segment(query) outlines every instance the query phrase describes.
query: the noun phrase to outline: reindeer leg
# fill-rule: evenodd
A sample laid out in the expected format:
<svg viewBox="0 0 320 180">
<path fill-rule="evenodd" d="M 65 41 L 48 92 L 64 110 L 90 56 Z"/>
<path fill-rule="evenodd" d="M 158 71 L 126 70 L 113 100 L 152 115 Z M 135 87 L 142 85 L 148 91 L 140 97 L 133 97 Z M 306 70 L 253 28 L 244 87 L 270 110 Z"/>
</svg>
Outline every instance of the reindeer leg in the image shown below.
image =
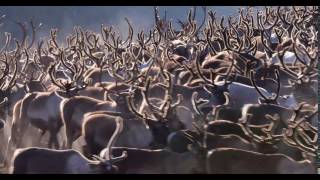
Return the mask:
<svg viewBox="0 0 320 180">
<path fill-rule="evenodd" d="M 52 148 L 53 146 L 52 147 L 53 141 L 53 136 L 51 132 L 50 133 L 50 138 L 49 136 L 48 146 L 47 144 L 48 148 Z"/>
<path fill-rule="evenodd" d="M 9 168 L 10 163 L 13 155 L 14 150 L 21 147 L 21 144 L 26 131 L 29 129 L 29 125 L 31 125 L 26 121 L 25 120 L 23 124 L 20 124 L 26 128 L 21 128 L 21 130 L 19 134 L 17 130 L 17 124 L 13 124 L 12 129 L 11 136 L 9 137 L 5 153 L 5 158 L 1 166 L 1 167 L 5 167 Z"/>
<path fill-rule="evenodd" d="M 55 129 L 51 129 L 50 131 L 50 135 L 48 144 L 48 148 L 57 149 L 59 149 L 60 148 L 58 138 L 58 131 Z"/>
<path fill-rule="evenodd" d="M 46 130 L 42 129 L 40 129 L 40 135 L 37 141 L 35 142 L 39 145 L 37 146 L 41 146 L 41 141 L 46 132 Z M 34 143 L 33 142 L 33 144 L 34 144 Z"/>
<path fill-rule="evenodd" d="M 56 132 L 53 136 L 53 141 L 55 148 L 55 149 L 59 149 L 60 148 L 57 134 Z"/>
<path fill-rule="evenodd" d="M 75 133 L 71 132 L 73 130 L 67 130 L 67 140 L 66 145 L 67 143 L 67 149 L 72 149 L 73 139 L 73 134 Z"/>
</svg>

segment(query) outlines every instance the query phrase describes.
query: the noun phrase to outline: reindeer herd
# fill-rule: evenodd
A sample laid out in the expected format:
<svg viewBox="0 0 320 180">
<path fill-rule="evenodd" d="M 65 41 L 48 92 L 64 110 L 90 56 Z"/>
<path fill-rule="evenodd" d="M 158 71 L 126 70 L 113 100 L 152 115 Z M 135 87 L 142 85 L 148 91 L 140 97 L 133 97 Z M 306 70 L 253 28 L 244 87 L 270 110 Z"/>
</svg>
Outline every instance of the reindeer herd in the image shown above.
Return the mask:
<svg viewBox="0 0 320 180">
<path fill-rule="evenodd" d="M 198 25 L 195 20 L 195 9 L 191 9 L 185 21 L 179 20 L 180 30 L 174 29 L 173 22 L 159 15 L 158 8 L 154 8 L 155 26 L 149 31 L 135 33 L 128 19 L 128 36 L 124 41 L 113 27 L 101 25 L 101 32 L 94 32 L 78 27 L 67 37 L 65 42 L 58 42 L 58 29 L 51 29 L 49 39 L 37 41 L 36 35 L 40 28 L 31 21 L 30 24 L 17 22 L 22 31 L 22 40 L 12 38 L 10 33 L 5 33 L 5 41 L 0 53 L 0 159 L 2 163 L 2 172 L 15 174 L 42 173 L 80 174 L 85 173 L 170 174 L 213 173 L 316 173 L 316 155 L 318 134 L 317 69 L 318 50 L 317 31 L 313 20 L 320 15 L 317 7 L 267 7 L 262 10 L 256 10 L 252 8 L 240 9 L 238 16 L 217 17 L 215 12 L 207 11 L 203 6 L 204 18 Z M 31 37 L 27 31 L 31 27 Z"/>
</svg>

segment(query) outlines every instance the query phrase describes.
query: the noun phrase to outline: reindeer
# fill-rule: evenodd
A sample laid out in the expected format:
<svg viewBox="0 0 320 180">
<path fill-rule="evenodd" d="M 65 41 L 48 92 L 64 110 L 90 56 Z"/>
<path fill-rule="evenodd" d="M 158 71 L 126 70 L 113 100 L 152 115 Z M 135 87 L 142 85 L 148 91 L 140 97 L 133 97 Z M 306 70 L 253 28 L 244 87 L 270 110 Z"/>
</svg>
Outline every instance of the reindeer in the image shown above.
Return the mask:
<svg viewBox="0 0 320 180">
<path fill-rule="evenodd" d="M 82 153 L 71 150 L 52 150 L 37 148 L 17 150 L 16 167 L 25 168 L 23 161 L 31 161 L 31 156 L 37 156 L 32 168 L 38 169 L 38 162 L 46 163 L 43 157 L 49 154 L 61 158 L 53 162 L 58 168 L 50 168 L 55 172 L 78 172 L 72 164 L 78 162 L 80 173 L 178 173 L 250 172 L 256 169 L 258 173 L 263 172 L 255 163 L 267 162 L 266 172 L 280 173 L 287 172 L 288 167 L 296 168 L 301 167 L 301 172 L 314 172 L 310 165 L 315 161 L 317 132 L 316 92 L 317 59 L 316 42 L 317 32 L 313 21 L 318 14 L 315 7 L 292 8 L 282 7 L 274 8 L 266 7 L 264 11 L 258 11 L 255 16 L 252 8 L 238 10 L 240 15 L 217 18 L 215 12 L 210 11 L 204 15 L 203 21 L 198 26 L 195 20 L 196 9 L 189 11 L 186 22 L 179 21 L 181 27 L 180 31 L 175 30 L 171 21 L 159 17 L 158 9 L 155 8 L 155 28 L 146 32 L 138 32 L 137 39 L 133 39 L 133 29 L 128 19 L 125 19 L 129 28 L 128 38 L 123 41 L 113 28 L 102 25 L 100 34 L 84 30 L 80 27 L 75 27 L 73 33 L 66 37 L 66 46 L 61 46 L 57 39 L 57 29 L 52 29 L 47 44 L 48 48 L 43 48 L 44 41 L 40 41 L 36 47 L 33 46 L 37 29 L 31 21 L 32 39 L 27 43 L 27 24 L 17 23 L 22 31 L 22 41 L 16 41 L 16 49 L 10 50 L 11 34 L 5 33 L 6 41 L 0 53 L 0 126 L 3 119 L 6 124 L 6 132 L 11 130 L 11 134 L 5 154 L 10 161 L 14 148 L 23 147 L 25 142 L 23 137 L 32 129 L 40 130 L 34 139 L 38 144 L 48 130 L 50 134 L 48 148 L 60 148 L 57 136 L 64 124 L 63 133 L 66 143 L 62 148 L 72 148 L 72 143 L 82 135 L 86 142 Z M 117 148 L 111 153 L 111 146 L 104 150 L 104 144 L 113 141 L 113 130 L 118 118 L 123 119 L 123 131 L 118 133 Z M 232 167 L 234 171 L 217 165 L 223 156 L 229 156 L 223 164 L 228 164 L 236 154 L 240 156 L 239 162 L 248 163 L 247 167 L 241 167 L 235 162 Z M 105 154 L 121 156 L 122 151 L 127 151 L 130 156 L 114 164 L 105 161 Z M 47 172 L 44 167 L 33 172 Z M 257 158 L 255 162 L 243 158 Z M 96 160 L 89 160 L 92 154 Z M 271 161 L 278 164 L 271 167 Z"/>
<path fill-rule="evenodd" d="M 64 123 L 61 118 L 60 105 L 63 99 L 68 97 L 74 94 L 83 87 L 72 87 L 78 85 L 76 81 L 80 78 L 83 71 L 80 71 L 78 67 L 73 66 L 74 69 L 70 68 L 69 69 L 73 74 L 73 78 L 72 82 L 66 80 L 64 85 L 61 81 L 57 82 L 54 76 L 55 65 L 54 64 L 50 66 L 49 73 L 53 83 L 59 87 L 64 89 L 66 91 L 40 92 L 30 93 L 25 96 L 20 102 L 15 104 L 14 110 L 15 114 L 13 116 L 11 131 L 11 134 L 8 141 L 6 153 L 12 152 L 12 148 L 17 148 L 21 147 L 23 137 L 26 132 L 28 127 L 32 126 L 42 131 L 39 135 L 39 143 L 46 131 L 49 131 L 50 135 L 48 146 L 50 148 L 54 147 L 58 149 L 60 147 L 57 136 L 60 130 Z M 61 53 L 61 61 L 63 61 L 63 53 Z M 8 154 L 8 159 L 12 158 Z"/>
<path fill-rule="evenodd" d="M 289 119 L 294 115 L 295 111 L 291 109 L 285 108 L 285 106 L 281 106 L 277 99 L 278 99 L 279 95 L 280 87 L 280 82 L 279 77 L 278 80 L 278 89 L 276 94 L 275 97 L 271 98 L 272 97 L 266 97 L 260 90 L 257 86 L 254 80 L 254 74 L 252 70 L 251 72 L 251 76 L 252 84 L 263 99 L 259 99 L 259 104 L 246 104 L 242 109 L 242 116 L 241 120 L 246 121 L 246 116 L 249 114 L 253 115 L 250 118 L 254 120 L 258 120 L 255 122 L 253 122 L 253 124 L 258 125 L 260 125 L 267 121 L 263 119 L 266 114 L 279 114 L 280 118 L 283 119 Z M 280 72 L 276 71 L 276 72 L 276 76 L 278 77 Z M 300 109 L 303 104 L 300 104 Z"/>
<path fill-rule="evenodd" d="M 255 152 L 238 149 L 230 148 L 218 148 L 208 152 L 207 161 L 207 172 L 211 174 L 266 174 L 287 174 L 291 173 L 304 174 L 312 174 L 316 173 L 316 167 L 307 160 L 301 161 L 296 161 L 282 154 L 263 154 Z"/>
<path fill-rule="evenodd" d="M 258 103 L 259 93 L 256 92 L 255 87 L 250 86 L 242 84 L 235 82 L 229 82 L 225 81 L 213 82 L 209 80 L 201 73 L 201 69 L 199 63 L 199 61 L 197 61 L 197 69 L 199 76 L 209 85 L 204 87 L 208 88 L 209 92 L 217 94 L 221 94 L 224 92 L 229 92 L 231 97 L 231 100 L 233 103 L 232 107 L 237 108 L 242 108 L 243 104 Z M 286 106 L 289 107 L 295 107 L 296 105 L 292 96 L 291 98 L 286 97 L 286 98 L 281 97 L 280 96 L 279 101 L 281 100 L 281 104 Z M 264 93 L 262 94 L 270 94 L 265 90 L 261 88 L 258 89 Z M 239 96 L 235 95 L 239 92 L 243 92 L 241 96 Z"/>
<path fill-rule="evenodd" d="M 115 116 L 116 113 L 109 112 L 105 111 L 97 111 L 85 114 L 84 118 L 84 122 L 82 124 L 82 135 L 86 142 L 86 146 L 84 147 L 86 154 L 97 154 L 104 148 L 104 144 L 109 140 L 112 134 L 110 134 L 110 129 L 113 129 L 112 123 L 117 116 Z M 119 135 L 117 142 L 114 143 L 118 147 L 126 147 L 144 149 L 149 148 L 153 140 L 153 136 L 151 132 L 141 120 L 137 119 L 123 119 L 123 131 Z"/>
<path fill-rule="evenodd" d="M 200 142 L 204 142 L 206 144 L 206 148 L 209 150 L 224 147 L 243 149 L 247 150 L 256 151 L 256 147 L 251 144 L 250 143 L 250 142 L 239 136 L 235 134 L 221 135 L 213 133 L 207 132 L 206 133 L 204 137 L 204 133 L 200 133 L 196 131 L 192 131 L 184 130 L 182 131 L 178 131 L 173 133 L 168 136 L 168 148 L 172 151 L 179 153 L 183 153 L 188 151 L 189 145 L 193 145 Z M 204 138 L 205 136 L 205 140 L 203 140 Z"/>
<path fill-rule="evenodd" d="M 218 120 L 218 119 L 208 123 L 207 128 L 206 128 L 209 133 L 211 133 L 219 135 L 228 135 L 232 134 L 237 135 L 249 142 L 251 141 L 251 137 L 247 135 L 247 134 L 241 125 L 236 123 L 225 120 Z"/>
<path fill-rule="evenodd" d="M 6 150 L 6 155 L 8 160 L 12 159 L 10 155 L 14 149 L 21 147 L 23 140 L 24 136 L 27 131 L 31 126 L 35 127 L 40 130 L 41 130 L 41 134 L 39 134 L 39 143 L 46 131 L 49 131 L 50 135 L 48 147 L 52 147 L 59 148 L 58 138 L 57 136 L 60 130 L 63 125 L 63 122 L 60 117 L 60 112 L 59 105 L 63 98 L 54 92 L 50 92 L 46 93 L 30 93 L 23 99 L 16 104 L 14 110 L 14 114 L 11 127 L 11 133 L 8 142 Z M 38 108 L 42 106 L 44 108 Z M 4 162 L 7 163 L 7 161 Z"/>
<path fill-rule="evenodd" d="M 127 152 L 123 151 L 121 156 L 116 157 L 112 156 L 112 147 L 114 144 L 118 135 L 122 130 L 122 119 L 117 117 L 114 121 L 115 127 L 114 133 L 108 143 L 106 148 L 101 152 L 99 156 L 93 156 L 94 160 L 90 160 L 84 157 L 81 153 L 74 150 L 53 150 L 38 148 L 31 148 L 19 149 L 15 151 L 14 156 L 12 163 L 12 167 L 10 172 L 14 174 L 46 174 L 50 173 L 59 174 L 87 174 L 106 173 L 108 174 L 117 172 L 117 168 L 114 163 L 124 160 L 128 156 Z"/>
<path fill-rule="evenodd" d="M 81 133 L 81 129 L 83 121 L 83 118 L 84 114 L 89 112 L 102 110 L 109 111 L 113 111 L 117 108 L 119 108 L 115 102 L 111 102 L 107 101 L 108 102 L 98 100 L 91 98 L 83 96 L 78 96 L 68 99 L 66 99 L 62 102 L 60 107 L 61 113 L 61 117 L 66 127 L 67 147 L 71 149 L 72 143 L 73 141 L 80 137 Z"/>
<path fill-rule="evenodd" d="M 265 118 L 270 121 L 263 124 L 265 125 L 252 125 L 248 122 L 252 120 L 253 115 L 249 113 L 248 114 L 249 117 L 246 122 L 242 122 L 241 126 L 245 131 L 248 136 L 252 139 L 251 142 L 257 146 L 258 152 L 270 154 L 279 153 L 284 154 L 295 160 L 302 160 L 307 159 L 313 161 L 314 152 L 311 148 L 304 145 L 299 141 L 299 145 L 292 143 L 290 144 L 288 139 L 284 133 L 288 131 L 288 127 L 290 130 L 291 124 L 297 122 L 298 124 L 306 119 L 311 119 L 316 113 L 310 114 L 309 118 L 305 118 L 305 117 L 301 120 L 297 120 L 301 115 L 301 113 L 304 114 L 301 110 L 304 104 L 300 104 L 299 108 L 293 111 L 293 115 L 288 120 L 284 119 L 278 114 L 271 115 L 267 114 Z M 316 138 L 314 128 L 312 128 L 312 125 L 308 124 L 312 130 L 308 130 L 312 137 L 308 137 L 308 135 L 304 135 L 303 137 L 305 141 L 307 141 L 309 145 L 315 143 L 314 138 Z M 256 130 L 254 133 L 252 130 L 253 126 Z M 259 131 L 262 133 L 257 133 L 257 130 Z M 309 155 L 306 156 L 306 154 L 311 154 L 311 156 Z M 295 125 L 291 127 L 297 127 Z M 299 150 L 303 148 L 303 151 Z M 306 140 L 306 136 L 308 139 Z M 310 139 L 313 138 L 313 140 Z"/>
<path fill-rule="evenodd" d="M 64 98 L 66 98 L 75 93 L 79 90 L 83 88 L 73 87 L 78 85 L 76 81 L 81 77 L 81 73 L 75 65 L 73 70 L 69 68 L 74 78 L 72 82 L 68 81 L 63 84 L 58 82 L 54 77 L 54 73 L 55 65 L 52 65 L 49 70 L 49 73 L 53 83 L 59 87 L 64 88 L 65 92 L 64 91 L 60 91 L 37 93 L 30 93 L 26 96 L 25 96 L 21 102 L 19 114 L 15 115 L 12 124 L 12 133 L 11 137 L 14 138 L 22 137 L 25 131 L 24 126 L 30 123 L 34 126 L 42 130 L 42 134 L 43 136 L 48 129 L 50 131 L 51 137 L 48 146 L 51 147 L 54 143 L 56 148 L 59 147 L 56 136 L 60 129 L 63 124 L 63 122 L 60 117 L 60 104 Z M 39 105 L 46 108 L 38 109 Z M 61 56 L 63 55 L 61 52 Z"/>
<path fill-rule="evenodd" d="M 143 120 L 149 127 L 154 137 L 154 146 L 166 146 L 166 139 L 168 135 L 172 132 L 183 129 L 187 126 L 182 119 L 180 120 L 177 114 L 178 113 L 176 109 L 181 102 L 183 98 L 179 95 L 177 102 L 171 105 L 173 99 L 170 95 L 172 91 L 171 84 L 171 77 L 167 72 L 166 78 L 168 78 L 168 88 L 166 91 L 164 99 L 159 108 L 150 102 L 149 97 L 148 93 L 151 79 L 148 79 L 146 86 L 142 93 L 145 104 L 150 108 L 152 114 L 155 119 L 147 117 L 147 113 L 142 111 L 140 112 L 135 109 L 133 99 L 131 94 L 127 99 L 129 110 L 137 117 Z"/>
<path fill-rule="evenodd" d="M 164 149 L 153 150 L 130 148 L 126 148 L 118 147 L 113 149 L 114 155 L 118 155 L 121 151 L 126 151 L 128 154 L 128 158 L 121 162 L 117 163 L 119 169 L 118 173 L 123 174 L 174 174 L 172 173 L 181 174 L 192 174 L 205 173 L 202 163 L 202 157 L 196 150 L 183 153 L 177 153 Z"/>
<path fill-rule="evenodd" d="M 12 115 L 12 109 L 14 105 L 18 100 L 24 96 L 25 92 L 19 88 L 15 88 L 16 84 L 16 78 L 18 70 L 18 68 L 19 50 L 20 46 L 17 41 L 17 48 L 12 58 L 9 58 L 7 54 L 6 53 L 4 54 L 5 60 L 1 60 L 1 62 L 5 64 L 5 67 L 1 73 L 0 82 L 0 98 L 2 103 L 1 104 L 4 108 L 1 109 L 2 112 L 0 114 L 7 114 Z M 13 66 L 14 69 L 10 69 L 10 62 L 15 64 Z M 10 70 L 12 74 L 10 77 L 10 72 Z M 3 119 L 4 117 L 6 121 L 6 119 L 4 116 Z M 7 110 L 7 112 L 4 111 Z M 5 101 L 3 100 L 6 99 Z"/>
</svg>

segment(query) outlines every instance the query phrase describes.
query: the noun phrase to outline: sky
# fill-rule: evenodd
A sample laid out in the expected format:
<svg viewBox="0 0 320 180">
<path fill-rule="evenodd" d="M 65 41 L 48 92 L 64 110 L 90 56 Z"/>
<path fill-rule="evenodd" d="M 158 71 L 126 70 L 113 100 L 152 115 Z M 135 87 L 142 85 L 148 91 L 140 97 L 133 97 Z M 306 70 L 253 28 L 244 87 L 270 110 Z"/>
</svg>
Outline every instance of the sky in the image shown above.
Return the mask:
<svg viewBox="0 0 320 180">
<path fill-rule="evenodd" d="M 79 26 L 94 31 L 100 31 L 100 24 L 113 25 L 121 34 L 126 35 L 128 30 L 128 27 L 124 19 L 126 17 L 130 20 L 135 32 L 150 29 L 154 24 L 154 13 L 153 6 L 0 6 L 0 15 L 7 15 L 3 21 L 3 24 L 0 28 L 0 41 L 3 42 L 4 36 L 4 32 L 8 32 L 12 33 L 13 37 L 21 38 L 22 34 L 20 28 L 14 23 L 15 21 L 28 22 L 31 18 L 36 23 L 42 23 L 43 25 L 37 36 L 39 38 L 48 36 L 51 28 L 58 28 L 58 37 L 63 38 L 68 34 L 72 32 L 74 26 Z M 167 19 L 173 19 L 174 24 L 179 19 L 186 20 L 188 10 L 192 8 L 191 6 L 160 6 L 159 9 L 160 15 L 163 16 L 167 10 Z M 222 6 L 216 7 L 210 6 L 206 8 L 215 11 L 220 16 L 233 15 L 237 14 L 238 6 Z M 203 17 L 203 12 L 201 7 L 197 7 L 197 14 L 196 18 L 199 22 Z"/>
</svg>

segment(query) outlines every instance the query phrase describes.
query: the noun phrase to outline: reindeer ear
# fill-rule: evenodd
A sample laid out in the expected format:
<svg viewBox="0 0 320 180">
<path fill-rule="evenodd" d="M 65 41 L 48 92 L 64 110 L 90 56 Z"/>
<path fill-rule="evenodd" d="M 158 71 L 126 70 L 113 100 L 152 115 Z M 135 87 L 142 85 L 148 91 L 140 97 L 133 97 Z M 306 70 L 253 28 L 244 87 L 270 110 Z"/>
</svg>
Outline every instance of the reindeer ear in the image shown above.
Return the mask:
<svg viewBox="0 0 320 180">
<path fill-rule="evenodd" d="M 119 96 L 119 95 L 113 93 L 109 93 L 111 94 L 108 94 L 108 98 L 112 100 L 113 101 L 117 101 L 117 100 Z"/>
<path fill-rule="evenodd" d="M 300 85 L 301 83 L 302 85 L 302 80 L 299 79 L 296 83 Z"/>
<path fill-rule="evenodd" d="M 295 85 L 295 81 L 294 81 L 290 79 L 288 79 L 288 81 L 289 85 L 294 86 Z"/>
<path fill-rule="evenodd" d="M 278 114 L 270 115 L 271 114 L 267 114 L 266 113 L 265 118 L 271 121 L 276 121 L 280 118 Z"/>
<path fill-rule="evenodd" d="M 310 77 L 309 76 L 305 76 L 304 79 L 305 84 L 306 83 L 310 83 L 311 81 Z"/>
<path fill-rule="evenodd" d="M 187 147 L 187 148 L 191 153 L 196 154 L 198 153 L 198 148 L 196 148 L 196 146 L 192 144 L 188 144 Z"/>
<path fill-rule="evenodd" d="M 119 95 L 130 95 L 130 92 L 120 92 Z"/>
<path fill-rule="evenodd" d="M 264 102 L 264 99 L 260 97 L 258 99 L 258 103 L 261 104 L 265 103 Z"/>
<path fill-rule="evenodd" d="M 226 100 L 224 104 L 225 105 L 230 105 L 230 93 L 228 92 L 223 92 L 223 94 Z"/>
<path fill-rule="evenodd" d="M 25 83 L 24 89 L 26 93 L 30 93 L 30 89 L 27 83 Z"/>
<path fill-rule="evenodd" d="M 108 94 L 108 92 L 106 90 L 104 93 L 104 99 L 103 97 L 104 101 L 110 101 Z"/>
<path fill-rule="evenodd" d="M 99 156 L 95 155 L 92 155 L 92 159 L 95 161 L 98 161 L 103 162 L 105 160 Z"/>
<path fill-rule="evenodd" d="M 210 90 L 210 86 L 204 85 L 203 86 L 204 90 L 208 92 L 209 94 L 213 94 L 212 93 Z M 209 89 L 208 90 L 208 88 L 209 88 Z"/>
<path fill-rule="evenodd" d="M 1 105 L 7 102 L 8 100 L 8 98 L 6 96 L 0 103 L 0 108 L 1 106 Z"/>
</svg>

